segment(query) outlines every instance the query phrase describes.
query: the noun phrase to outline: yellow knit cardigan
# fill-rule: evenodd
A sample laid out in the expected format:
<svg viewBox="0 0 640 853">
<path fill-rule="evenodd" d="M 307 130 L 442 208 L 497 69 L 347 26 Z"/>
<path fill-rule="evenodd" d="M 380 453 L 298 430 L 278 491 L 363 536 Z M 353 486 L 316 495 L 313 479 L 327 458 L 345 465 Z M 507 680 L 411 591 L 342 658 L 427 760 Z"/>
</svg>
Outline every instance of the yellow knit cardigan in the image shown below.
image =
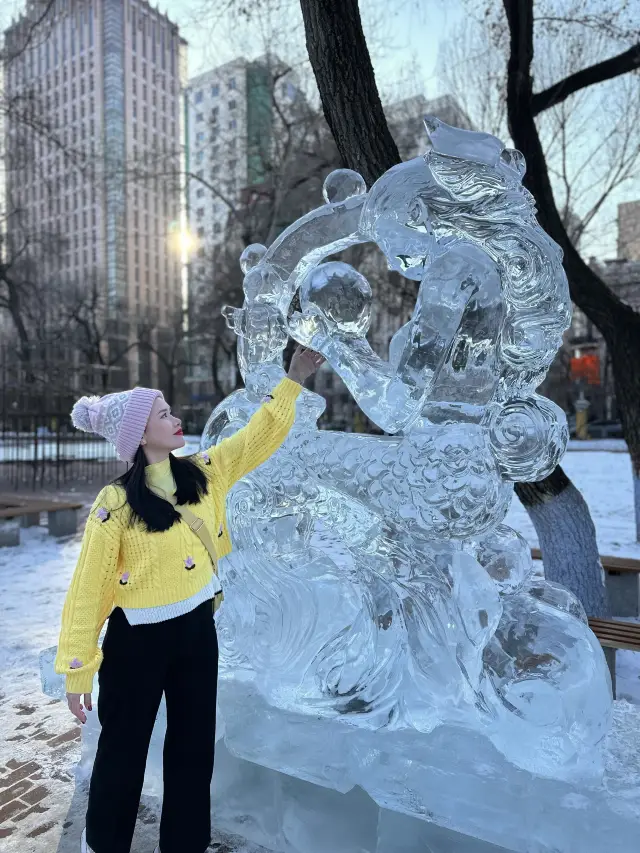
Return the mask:
<svg viewBox="0 0 640 853">
<path fill-rule="evenodd" d="M 141 524 L 131 527 L 128 523 L 129 512 L 124 489 L 110 484 L 100 492 L 93 505 L 86 524 L 80 555 L 63 609 L 61 632 L 55 664 L 55 672 L 66 675 L 66 690 L 73 693 L 89 693 L 102 660 L 98 639 L 104 623 L 114 607 L 140 608 L 166 605 L 187 599 L 202 589 L 217 571 L 201 541 L 185 522 L 180 521 L 164 532 L 148 533 Z M 295 403 L 302 386 L 285 378 L 272 392 L 273 399 L 258 410 L 245 427 L 218 445 L 194 457 L 201 465 L 208 479 L 208 493 L 199 504 L 189 505 L 189 509 L 206 523 L 219 559 L 230 552 L 232 546 L 226 522 L 225 503 L 227 493 L 235 483 L 269 458 L 283 443 L 295 419 Z"/>
</svg>

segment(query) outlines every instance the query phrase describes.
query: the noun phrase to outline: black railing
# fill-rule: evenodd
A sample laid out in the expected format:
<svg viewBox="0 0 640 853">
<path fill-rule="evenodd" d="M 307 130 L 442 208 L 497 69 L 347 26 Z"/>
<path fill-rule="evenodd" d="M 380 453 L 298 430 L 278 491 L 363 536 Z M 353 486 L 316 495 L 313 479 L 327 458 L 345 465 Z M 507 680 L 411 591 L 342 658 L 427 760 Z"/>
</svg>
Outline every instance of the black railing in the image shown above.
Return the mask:
<svg viewBox="0 0 640 853">
<path fill-rule="evenodd" d="M 0 345 L 0 486 L 4 489 L 35 489 L 43 487 L 59 488 L 74 483 L 105 483 L 124 469 L 110 444 L 99 437 L 78 431 L 71 424 L 70 413 L 75 401 L 84 394 L 98 394 L 119 389 L 110 375 L 108 387 L 104 387 L 104 372 L 99 367 L 86 364 L 71 347 L 65 348 L 60 343 L 32 347 L 20 351 L 14 346 Z"/>
<path fill-rule="evenodd" d="M 44 487 L 60 488 L 73 483 L 105 483 L 123 470 L 123 465 L 118 459 L 112 446 L 101 438 L 77 431 L 70 424 L 68 414 L 33 412 L 9 413 L 0 413 L 0 482 L 3 488 L 24 489 L 36 489 Z"/>
</svg>

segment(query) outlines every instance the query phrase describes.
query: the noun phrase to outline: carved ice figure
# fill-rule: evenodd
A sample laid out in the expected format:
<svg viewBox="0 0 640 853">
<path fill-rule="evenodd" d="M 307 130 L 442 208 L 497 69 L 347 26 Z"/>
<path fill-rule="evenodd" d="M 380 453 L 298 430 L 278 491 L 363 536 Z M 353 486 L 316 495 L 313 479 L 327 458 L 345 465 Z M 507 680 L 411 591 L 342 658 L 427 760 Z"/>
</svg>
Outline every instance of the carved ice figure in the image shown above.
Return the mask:
<svg viewBox="0 0 640 853">
<path fill-rule="evenodd" d="M 339 434 L 316 429 L 325 402 L 306 390 L 299 400 L 296 423 L 284 447 L 267 463 L 234 488 L 227 511 L 235 550 L 228 558 L 224 581 L 229 591 L 220 620 L 223 680 L 230 686 L 250 682 L 268 708 L 318 718 L 334 717 L 357 729 L 427 732 L 442 723 L 457 723 L 485 733 L 512 763 L 541 774 L 567 778 L 597 766 L 597 747 L 607 728 L 611 697 L 606 664 L 578 602 L 567 591 L 534 577 L 529 549 L 523 539 L 503 524 L 515 481 L 540 480 L 556 466 L 566 446 L 567 432 L 563 411 L 535 393 L 558 348 L 571 315 L 560 250 L 536 223 L 533 199 L 523 187 L 524 159 L 491 135 L 459 130 L 427 117 L 431 146 L 425 155 L 390 169 L 368 192 L 359 174 L 337 169 L 325 180 L 325 205 L 292 224 L 270 247 L 250 246 L 242 255 L 245 301 L 241 309 L 225 308 L 226 320 L 238 335 L 238 360 L 247 388 L 231 395 L 214 411 L 202 438 L 205 446 L 241 427 L 282 373 L 282 354 L 288 334 L 323 353 L 365 413 L 391 436 Z M 350 245 L 376 242 L 392 269 L 420 283 L 413 316 L 392 340 L 388 362 L 377 356 L 366 341 L 373 297 L 367 280 L 347 263 L 324 260 Z M 349 775 L 349 754 L 340 738 L 319 757 L 312 750 L 300 759 L 306 778 L 339 787 Z M 284 760 L 266 738 L 256 743 L 241 725 L 227 725 L 226 738 L 238 755 L 300 775 L 295 758 Z M 289 316 L 291 301 L 298 290 L 302 312 Z"/>
<path fill-rule="evenodd" d="M 354 727 L 429 730 L 442 723 L 459 723 L 484 732 L 513 763 L 543 774 L 567 776 L 598 764 L 596 746 L 606 730 L 611 696 L 602 651 L 587 626 L 580 604 L 567 592 L 534 576 L 526 542 L 503 524 L 515 481 L 538 480 L 554 469 L 566 447 L 567 429 L 563 411 L 534 392 L 552 362 L 570 318 L 569 295 L 559 249 L 537 224 L 532 196 L 523 188 L 524 158 L 490 135 L 458 130 L 427 116 L 431 146 L 425 155 L 390 169 L 369 191 L 358 174 L 341 168 L 326 178 L 325 205 L 292 224 L 270 247 L 249 246 L 243 254 L 245 305 L 224 313 L 238 336 L 238 358 L 247 388 L 233 394 L 214 411 L 203 436 L 203 446 L 241 427 L 282 373 L 282 354 L 288 334 L 324 354 L 365 413 L 391 436 L 338 434 L 316 429 L 325 401 L 306 390 L 299 400 L 296 424 L 282 450 L 233 490 L 227 512 L 235 548 L 226 570 L 227 604 L 220 620 L 223 679 L 249 678 L 270 707 L 342 719 Z M 346 263 L 324 260 L 350 245 L 376 242 L 393 270 L 421 282 L 413 315 L 392 339 L 388 362 L 377 356 L 366 341 L 373 293 L 365 277 Z M 276 767 L 268 745 L 244 749 L 241 731 L 232 745 L 238 753 Z M 325 770 L 334 760 L 334 781 L 343 777 L 345 757 L 327 756 Z M 301 312 L 288 316 L 294 292 L 299 291 Z"/>
</svg>

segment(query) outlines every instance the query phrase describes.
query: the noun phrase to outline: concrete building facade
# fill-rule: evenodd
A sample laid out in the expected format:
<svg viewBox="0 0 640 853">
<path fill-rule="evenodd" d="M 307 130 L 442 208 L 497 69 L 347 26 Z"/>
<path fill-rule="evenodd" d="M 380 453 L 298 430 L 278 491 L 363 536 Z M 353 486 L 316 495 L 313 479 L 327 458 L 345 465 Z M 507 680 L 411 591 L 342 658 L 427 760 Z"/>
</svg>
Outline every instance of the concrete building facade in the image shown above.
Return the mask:
<svg viewBox="0 0 640 853">
<path fill-rule="evenodd" d="M 135 339 L 137 324 L 153 324 L 155 332 L 167 324 L 184 299 L 184 277 L 179 236 L 183 211 L 181 175 L 184 127 L 182 101 L 186 70 L 186 45 L 174 23 L 143 0 L 58 0 L 34 30 L 42 4 L 30 1 L 25 14 L 6 31 L 5 96 L 9 102 L 29 103 L 29 112 L 9 112 L 4 129 L 7 155 L 5 196 L 8 252 L 23 244 L 37 257 L 38 274 L 44 277 L 52 294 L 69 287 L 89 292 L 93 287 L 100 298 L 101 321 L 109 327 L 105 348 L 125 348 Z M 135 346 L 115 371 L 114 384 L 152 383 L 158 380 L 157 365 L 149 353 L 139 358 Z M 46 242 L 51 250 L 41 251 Z"/>
<path fill-rule="evenodd" d="M 640 261 L 640 200 L 618 204 L 618 249 L 617 254 L 618 258 L 625 259 L 631 261 Z"/>
</svg>

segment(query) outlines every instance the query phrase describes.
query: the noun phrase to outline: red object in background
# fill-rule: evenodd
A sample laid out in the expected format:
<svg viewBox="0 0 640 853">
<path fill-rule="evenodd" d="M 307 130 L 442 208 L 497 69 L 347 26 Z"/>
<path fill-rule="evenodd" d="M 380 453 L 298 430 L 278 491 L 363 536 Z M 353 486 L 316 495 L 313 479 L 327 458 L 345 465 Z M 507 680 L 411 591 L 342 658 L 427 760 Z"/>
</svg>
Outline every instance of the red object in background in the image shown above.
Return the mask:
<svg viewBox="0 0 640 853">
<path fill-rule="evenodd" d="M 596 354 L 586 354 L 578 357 L 571 358 L 570 367 L 571 380 L 586 380 L 589 385 L 600 385 L 600 357 Z"/>
</svg>

